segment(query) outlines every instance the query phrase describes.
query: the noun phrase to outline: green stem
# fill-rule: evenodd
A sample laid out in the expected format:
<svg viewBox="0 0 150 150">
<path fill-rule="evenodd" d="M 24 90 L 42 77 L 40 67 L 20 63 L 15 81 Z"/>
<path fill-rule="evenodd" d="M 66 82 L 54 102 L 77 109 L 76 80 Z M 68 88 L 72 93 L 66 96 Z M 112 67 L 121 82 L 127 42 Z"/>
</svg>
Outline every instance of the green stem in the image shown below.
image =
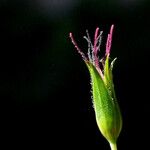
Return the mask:
<svg viewBox="0 0 150 150">
<path fill-rule="evenodd" d="M 110 143 L 111 150 L 117 150 L 117 144 L 115 143 Z"/>
</svg>

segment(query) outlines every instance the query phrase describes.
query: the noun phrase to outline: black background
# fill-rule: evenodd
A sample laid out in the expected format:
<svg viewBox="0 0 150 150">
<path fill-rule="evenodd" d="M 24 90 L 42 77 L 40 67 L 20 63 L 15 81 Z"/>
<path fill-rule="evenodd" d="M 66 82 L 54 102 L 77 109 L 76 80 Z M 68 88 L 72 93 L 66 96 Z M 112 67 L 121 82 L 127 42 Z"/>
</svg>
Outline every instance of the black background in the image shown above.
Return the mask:
<svg viewBox="0 0 150 150">
<path fill-rule="evenodd" d="M 81 149 L 101 149 L 110 150 L 109 145 L 101 135 L 96 125 L 94 113 L 92 106 L 90 80 L 87 68 L 81 58 L 77 53 L 72 45 L 68 36 L 69 32 L 73 32 L 76 40 L 85 53 L 87 49 L 87 42 L 82 38 L 87 28 L 92 36 L 96 27 L 99 26 L 104 32 L 102 47 L 102 55 L 105 48 L 106 37 L 112 23 L 115 25 L 111 55 L 111 58 L 118 58 L 114 68 L 114 81 L 119 104 L 123 115 L 123 128 L 118 141 L 118 149 L 126 150 L 135 149 L 147 149 L 149 140 L 149 116 L 150 112 L 149 105 L 149 56 L 150 25 L 149 20 L 150 8 L 150 4 L 148 0 L 72 0 L 57 1 L 51 0 L 35 0 L 31 1 L 27 0 L 0 0 L 0 88 L 1 132 L 0 136 L 5 147 L 17 148 L 21 149 L 26 147 L 30 148 L 55 149 L 59 147 L 62 149 Z"/>
</svg>

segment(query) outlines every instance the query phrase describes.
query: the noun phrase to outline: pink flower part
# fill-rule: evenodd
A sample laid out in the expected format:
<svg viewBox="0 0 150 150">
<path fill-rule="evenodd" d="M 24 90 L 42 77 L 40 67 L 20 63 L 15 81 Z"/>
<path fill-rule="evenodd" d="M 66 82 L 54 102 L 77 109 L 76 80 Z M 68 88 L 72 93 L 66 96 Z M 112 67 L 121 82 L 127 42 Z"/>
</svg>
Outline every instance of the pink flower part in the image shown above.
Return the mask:
<svg viewBox="0 0 150 150">
<path fill-rule="evenodd" d="M 103 80 L 104 76 L 104 75 L 101 68 L 99 63 L 98 52 L 100 49 L 101 40 L 102 30 L 99 34 L 99 28 L 97 27 L 95 31 L 94 40 L 94 46 L 93 46 L 88 33 L 87 31 L 87 37 L 85 36 L 83 37 L 87 40 L 88 44 L 88 55 L 89 59 L 87 59 L 87 57 L 85 55 L 78 46 L 71 32 L 69 35 L 73 44 L 77 50 L 80 55 L 82 56 L 83 60 L 87 63 L 92 63 L 95 67 L 99 73 Z M 110 29 L 110 33 L 109 33 L 107 38 L 106 49 L 105 56 L 109 56 L 110 54 L 111 45 L 112 41 L 112 37 L 114 26 L 113 24 Z M 104 58 L 105 60 L 105 57 Z"/>
<path fill-rule="evenodd" d="M 99 28 L 97 27 L 95 32 L 94 41 L 94 48 L 93 52 L 97 55 L 97 51 L 98 49 L 97 45 L 98 41 L 98 36 Z"/>
<path fill-rule="evenodd" d="M 69 35 L 73 44 L 74 45 L 78 52 L 82 57 L 84 61 L 88 61 L 85 55 L 78 46 L 75 40 L 74 39 L 73 35 L 71 34 L 73 33 L 69 33 Z"/>
<path fill-rule="evenodd" d="M 98 50 L 100 49 L 100 44 L 98 47 L 97 45 L 99 41 L 100 36 L 98 34 L 99 30 L 98 26 L 95 31 L 94 42 L 93 52 L 94 56 L 94 60 L 95 66 L 97 70 L 103 79 L 103 74 L 99 64 L 99 59 L 97 55 Z"/>
<path fill-rule="evenodd" d="M 106 56 L 110 54 L 111 45 L 112 41 L 112 37 L 114 26 L 113 24 L 110 29 L 110 33 L 108 34 L 106 46 L 106 53 L 105 54 Z"/>
</svg>

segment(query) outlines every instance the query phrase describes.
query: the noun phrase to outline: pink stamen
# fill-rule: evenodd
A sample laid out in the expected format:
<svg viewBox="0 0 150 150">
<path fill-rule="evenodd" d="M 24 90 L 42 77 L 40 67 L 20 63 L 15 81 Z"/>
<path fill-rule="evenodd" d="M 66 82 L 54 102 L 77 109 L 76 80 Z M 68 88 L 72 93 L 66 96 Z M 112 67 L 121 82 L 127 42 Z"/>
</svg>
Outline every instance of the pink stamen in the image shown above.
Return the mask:
<svg viewBox="0 0 150 150">
<path fill-rule="evenodd" d="M 97 50 L 98 50 L 97 46 L 97 42 L 98 38 L 97 40 L 99 29 L 97 26 L 95 33 L 94 40 L 94 50 L 93 51 L 96 56 L 97 54 Z"/>
<path fill-rule="evenodd" d="M 110 53 L 109 47 L 110 35 L 109 33 L 107 37 L 106 48 L 106 56 L 109 52 Z"/>
<path fill-rule="evenodd" d="M 94 40 L 94 45 L 93 49 L 94 59 L 95 66 L 101 77 L 103 78 L 103 74 L 100 68 L 99 63 L 99 59 L 97 55 L 98 49 L 99 51 L 99 46 L 97 46 L 98 40 L 99 40 L 98 36 L 99 28 L 97 27 L 95 31 Z"/>
<path fill-rule="evenodd" d="M 105 54 L 106 56 L 110 54 L 111 44 L 112 46 L 111 42 L 112 44 L 112 38 L 114 26 L 113 24 L 110 29 L 110 33 L 108 34 L 106 46 L 106 53 Z"/>
<path fill-rule="evenodd" d="M 78 52 L 82 57 L 84 61 L 88 61 L 85 55 L 78 46 L 75 40 L 74 39 L 73 35 L 71 34 L 73 33 L 69 33 L 69 37 L 70 37 L 73 44 Z"/>
</svg>

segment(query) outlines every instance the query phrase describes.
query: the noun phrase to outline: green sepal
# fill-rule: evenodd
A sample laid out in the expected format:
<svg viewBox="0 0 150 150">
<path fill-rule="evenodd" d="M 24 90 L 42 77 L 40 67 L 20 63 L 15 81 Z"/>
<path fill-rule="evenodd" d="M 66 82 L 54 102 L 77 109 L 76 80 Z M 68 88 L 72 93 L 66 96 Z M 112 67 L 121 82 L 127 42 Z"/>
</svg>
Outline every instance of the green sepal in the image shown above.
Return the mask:
<svg viewBox="0 0 150 150">
<path fill-rule="evenodd" d="M 93 102 L 96 118 L 97 124 L 103 136 L 107 139 L 109 143 L 116 143 L 118 137 L 121 129 L 122 123 L 121 115 L 119 107 L 117 103 L 115 95 L 113 90 L 113 97 L 110 91 L 112 89 L 108 89 L 108 85 L 110 86 L 111 86 L 112 82 L 112 78 L 109 66 L 106 66 L 108 62 L 108 57 L 105 65 L 105 72 L 106 78 L 105 76 L 103 77 L 107 80 L 106 81 L 103 79 L 102 78 L 93 64 L 89 62 L 86 62 L 86 64 L 89 70 L 91 78 L 92 92 L 93 98 Z M 107 86 L 106 83 L 108 84 Z"/>
<path fill-rule="evenodd" d="M 113 60 L 111 64 L 111 66 L 109 66 L 109 56 L 107 56 L 105 61 L 104 68 L 104 80 L 105 84 L 110 92 L 111 95 L 113 96 L 114 93 L 111 92 L 114 92 L 114 90 L 113 77 L 112 72 L 113 66 L 116 59 Z"/>
</svg>

